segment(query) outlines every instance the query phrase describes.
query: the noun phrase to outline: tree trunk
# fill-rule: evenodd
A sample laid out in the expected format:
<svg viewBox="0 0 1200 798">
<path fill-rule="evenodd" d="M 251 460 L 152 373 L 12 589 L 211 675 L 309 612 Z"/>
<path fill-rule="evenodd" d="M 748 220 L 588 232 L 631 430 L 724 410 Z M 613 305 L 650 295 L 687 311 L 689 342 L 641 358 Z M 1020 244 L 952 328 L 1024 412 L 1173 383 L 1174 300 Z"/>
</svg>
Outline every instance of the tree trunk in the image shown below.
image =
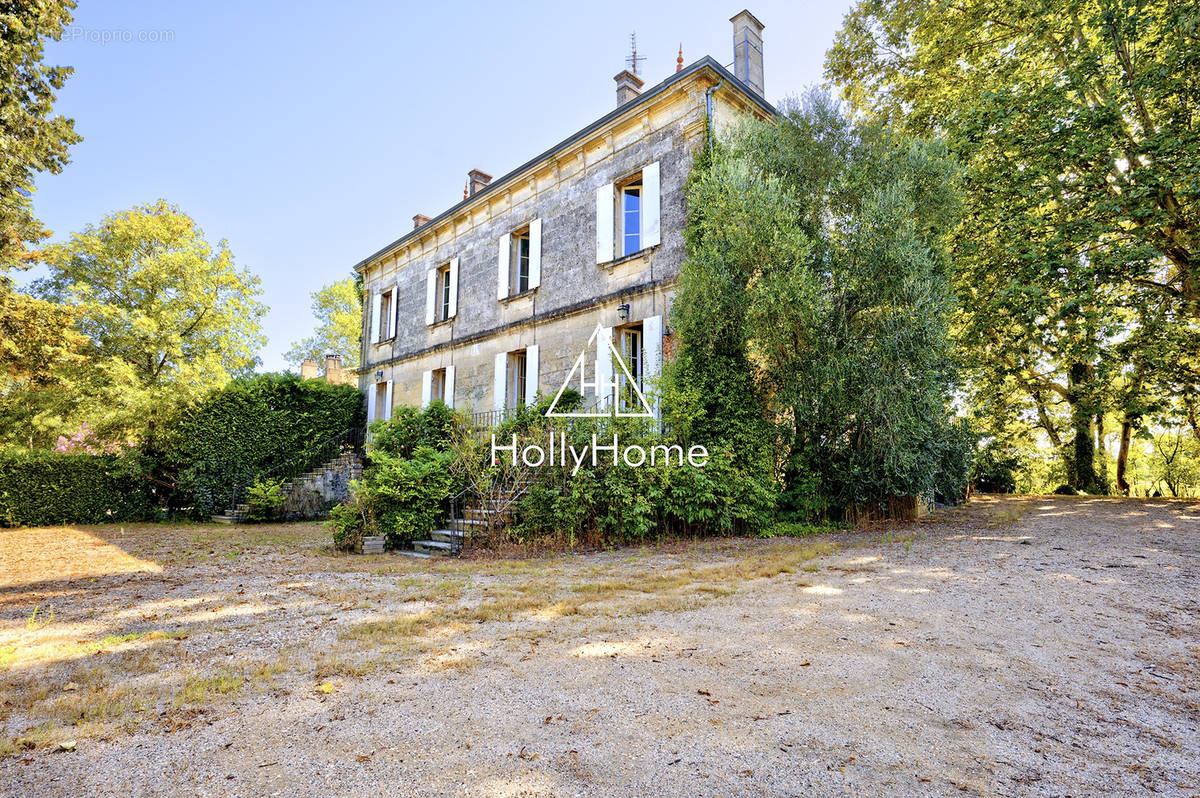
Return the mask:
<svg viewBox="0 0 1200 798">
<path fill-rule="evenodd" d="M 1126 478 L 1127 464 L 1133 426 L 1132 420 L 1127 414 L 1121 425 L 1120 443 L 1116 465 L 1116 479 L 1118 491 L 1123 495 L 1129 496 L 1130 486 Z"/>
<path fill-rule="evenodd" d="M 1090 368 L 1086 363 L 1072 363 L 1069 369 L 1069 385 L 1068 398 L 1071 405 L 1074 434 L 1072 458 L 1068 468 L 1068 484 L 1075 489 L 1091 493 L 1097 490 L 1097 477 L 1095 467 L 1095 447 L 1092 426 L 1093 415 L 1088 407 L 1083 395 L 1083 388 L 1088 380 Z"/>
</svg>

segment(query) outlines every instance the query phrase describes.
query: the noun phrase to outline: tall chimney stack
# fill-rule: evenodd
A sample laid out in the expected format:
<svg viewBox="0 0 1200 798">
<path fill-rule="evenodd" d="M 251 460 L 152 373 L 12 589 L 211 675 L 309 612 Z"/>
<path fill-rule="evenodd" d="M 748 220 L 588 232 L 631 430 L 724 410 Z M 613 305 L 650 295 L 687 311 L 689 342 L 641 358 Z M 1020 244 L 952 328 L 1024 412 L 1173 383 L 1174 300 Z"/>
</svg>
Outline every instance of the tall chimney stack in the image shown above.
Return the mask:
<svg viewBox="0 0 1200 798">
<path fill-rule="evenodd" d="M 730 19 L 733 25 L 734 51 L 734 75 L 752 91 L 761 97 L 765 97 L 763 70 L 763 51 L 762 32 L 765 26 L 748 10 L 743 10 Z"/>
<path fill-rule="evenodd" d="M 617 84 L 617 105 L 620 106 L 639 96 L 644 81 L 634 73 L 627 69 L 614 76 L 614 80 Z"/>
<path fill-rule="evenodd" d="M 490 183 L 492 176 L 477 169 L 473 169 L 468 173 L 469 187 L 469 196 L 472 196 L 484 188 Z"/>
</svg>

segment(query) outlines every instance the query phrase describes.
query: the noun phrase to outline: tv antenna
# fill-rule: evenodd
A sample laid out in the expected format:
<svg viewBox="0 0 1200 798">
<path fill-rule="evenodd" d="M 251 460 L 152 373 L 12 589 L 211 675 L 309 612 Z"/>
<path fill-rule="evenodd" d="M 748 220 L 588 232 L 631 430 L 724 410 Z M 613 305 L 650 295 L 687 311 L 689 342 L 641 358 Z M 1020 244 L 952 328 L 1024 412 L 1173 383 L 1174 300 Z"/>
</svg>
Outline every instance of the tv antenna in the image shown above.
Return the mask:
<svg viewBox="0 0 1200 798">
<path fill-rule="evenodd" d="M 637 50 L 636 32 L 632 32 L 630 37 L 631 41 L 631 55 L 626 57 L 626 62 L 630 67 L 633 74 L 637 75 L 639 63 L 647 59 L 645 56 L 639 56 Z"/>
</svg>

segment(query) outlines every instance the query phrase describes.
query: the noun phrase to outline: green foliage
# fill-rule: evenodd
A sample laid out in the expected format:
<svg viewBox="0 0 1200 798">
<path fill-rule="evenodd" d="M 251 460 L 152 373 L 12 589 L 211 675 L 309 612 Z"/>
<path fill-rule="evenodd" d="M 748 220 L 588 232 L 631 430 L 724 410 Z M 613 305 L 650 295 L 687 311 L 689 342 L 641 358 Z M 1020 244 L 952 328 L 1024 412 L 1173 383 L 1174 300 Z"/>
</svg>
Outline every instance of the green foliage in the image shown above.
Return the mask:
<svg viewBox="0 0 1200 798">
<path fill-rule="evenodd" d="M 446 450 L 456 421 L 454 411 L 440 400 L 434 400 L 423 411 L 409 406 L 394 407 L 390 419 L 371 422 L 371 452 L 401 457 L 412 457 L 418 448 L 425 446 L 440 450 Z"/>
<path fill-rule="evenodd" d="M 760 531 L 758 536 L 762 538 L 785 537 L 810 537 L 844 530 L 850 528 L 850 524 L 831 522 L 818 523 L 799 521 L 780 521 Z"/>
<path fill-rule="evenodd" d="M 405 406 L 394 407 L 390 420 L 372 422 L 367 466 L 362 479 L 351 483 L 352 499 L 335 509 L 330 522 L 336 548 L 352 549 L 364 534 L 386 536 L 388 548 L 398 548 L 428 534 L 445 511 L 447 499 L 461 489 L 460 470 L 455 468 L 456 455 L 451 449 L 451 440 L 460 422 L 452 409 L 440 401 L 433 401 L 423 410 Z"/>
<path fill-rule="evenodd" d="M 649 454 L 655 447 L 672 446 L 685 457 L 656 455 L 655 462 L 632 467 L 620 456 L 615 463 L 610 453 L 601 453 L 594 467 L 589 459 L 575 475 L 569 459 L 567 467 L 551 464 L 531 470 L 529 492 L 520 500 L 511 536 L 518 541 L 556 546 L 588 545 L 621 545 L 660 539 L 667 535 L 708 535 L 753 534 L 772 520 L 775 486 L 759 472 L 749 470 L 728 446 L 710 450 L 706 464 L 693 467 L 685 458 L 688 447 L 672 436 L 657 434 L 650 425 L 639 419 L 589 419 L 566 425 L 543 419 L 541 424 L 530 424 L 518 436 L 519 446 L 534 442 L 546 449 L 549 434 L 565 432 L 567 443 L 580 451 L 592 445 L 594 434 L 601 445 L 610 445 L 615 433 L 621 448 L 637 446 Z M 512 432 L 496 432 L 498 442 L 510 442 Z"/>
<path fill-rule="evenodd" d="M 947 332 L 953 304 L 946 285 L 950 267 L 945 238 L 958 216 L 957 167 L 944 148 L 869 125 L 854 124 L 825 96 L 816 92 L 772 122 L 746 122 L 694 168 L 688 188 L 687 252 L 671 324 L 680 334 L 679 356 L 665 377 L 664 412 L 672 431 L 728 447 L 736 463 L 761 486 L 780 479 L 785 516 L 806 519 L 839 517 L 862 505 L 885 506 L 896 496 L 963 495 L 969 455 L 949 410 L 955 378 Z"/>
<path fill-rule="evenodd" d="M 146 520 L 154 516 L 153 496 L 147 477 L 147 463 L 135 455 L 103 456 L 31 452 L 23 454 L 0 452 L 0 526 L 38 526 L 73 523 L 98 523 Z"/>
<path fill-rule="evenodd" d="M 72 309 L 77 330 L 87 339 L 83 362 L 71 372 L 73 386 L 67 415 L 76 422 L 87 421 L 104 439 L 120 442 L 146 442 L 159 447 L 172 430 L 171 420 L 236 375 L 246 373 L 257 363 L 257 351 L 265 341 L 259 323 L 266 310 L 256 299 L 262 293 L 258 277 L 236 267 L 225 241 L 211 247 L 192 219 L 162 200 L 113 214 L 43 253 L 49 275 L 33 285 L 40 298 Z"/>
<path fill-rule="evenodd" d="M 359 366 L 361 336 L 363 321 L 362 294 L 358 276 L 352 276 L 326 286 L 312 294 L 312 311 L 319 323 L 313 335 L 293 344 L 285 356 L 289 362 L 298 365 L 307 358 L 319 362 L 328 354 L 340 354 L 344 367 L 353 369 Z"/>
<path fill-rule="evenodd" d="M 1102 492 L 1109 487 L 1109 455 L 1103 443 L 1111 424 L 1121 428 L 1113 484 L 1124 493 L 1131 431 L 1146 425 L 1158 406 L 1173 411 L 1167 425 L 1179 428 L 1194 416 L 1200 385 L 1200 190 L 1200 131 L 1194 110 L 1200 102 L 1200 5 L 1174 2 L 1102 3 L 1054 0 L 1037 3 L 914 3 L 907 0 L 864 0 L 850 12 L 827 59 L 826 73 L 860 112 L 915 134 L 939 136 L 965 167 L 964 213 L 952 240 L 961 313 L 954 331 L 970 381 L 973 402 L 986 432 L 1020 447 L 1025 458 L 1044 461 L 1050 452 L 1070 487 Z M 1048 477 L 1051 470 L 1031 462 L 1030 469 Z"/>
<path fill-rule="evenodd" d="M 454 458 L 452 453 L 418 445 L 409 458 L 377 451 L 372 453 L 363 479 L 352 483 L 352 491 L 364 509 L 367 527 L 372 534 L 386 535 L 389 548 L 398 548 L 410 541 L 428 535 L 452 492 L 454 481 L 450 471 Z"/>
<path fill-rule="evenodd" d="M 245 520 L 252 523 L 272 522 L 281 520 L 281 516 L 285 501 L 281 480 L 263 479 L 259 478 L 247 489 L 246 502 L 248 506 L 245 516 Z"/>
<path fill-rule="evenodd" d="M 354 551 L 360 543 L 364 534 L 365 522 L 360 503 L 352 497 L 351 501 L 340 503 L 332 508 L 326 525 L 331 529 L 334 548 L 341 551 Z"/>
<path fill-rule="evenodd" d="M 304 461 L 323 453 L 322 445 L 338 434 L 366 423 L 362 396 L 354 386 L 330 385 L 322 381 L 303 380 L 292 374 L 268 375 L 234 380 L 182 416 L 174 442 L 163 454 L 163 459 L 178 470 L 177 486 L 180 492 L 191 498 L 198 514 L 207 515 L 229 506 L 235 486 L 251 484 L 257 476 L 288 463 L 299 462 L 306 467 L 318 464 Z"/>
<path fill-rule="evenodd" d="M 37 2 L 0 3 L 0 28 L 3 44 L 0 48 L 0 144 L 0 257 L 0 280 L 7 268 L 21 264 L 27 259 L 26 244 L 35 244 L 48 235 L 32 213 L 32 199 L 37 172 L 59 173 L 68 161 L 67 148 L 81 139 L 73 128 L 73 121 L 60 116 L 50 116 L 57 92 L 72 72 L 71 67 L 47 66 L 42 63 L 45 40 L 59 40 L 64 29 L 72 20 L 73 0 L 41 0 Z"/>
<path fill-rule="evenodd" d="M 998 441 L 993 440 L 980 449 L 975 458 L 971 473 L 971 482 L 976 490 L 987 493 L 1012 493 L 1016 491 L 1017 483 L 1017 474 L 1021 467 L 1021 456 L 1014 450 L 1005 446 Z"/>
</svg>

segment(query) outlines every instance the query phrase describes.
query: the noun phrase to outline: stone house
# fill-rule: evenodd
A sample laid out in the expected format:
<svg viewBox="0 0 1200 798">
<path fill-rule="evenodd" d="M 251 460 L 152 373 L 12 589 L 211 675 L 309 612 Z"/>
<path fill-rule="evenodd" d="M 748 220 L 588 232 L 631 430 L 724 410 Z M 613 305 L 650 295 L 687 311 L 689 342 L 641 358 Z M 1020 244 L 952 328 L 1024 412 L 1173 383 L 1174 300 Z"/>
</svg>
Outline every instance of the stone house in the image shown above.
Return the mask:
<svg viewBox="0 0 1200 798">
<path fill-rule="evenodd" d="M 434 218 L 415 215 L 413 229 L 355 265 L 364 278 L 365 306 L 360 378 L 371 419 L 389 418 L 396 404 L 423 406 L 436 398 L 473 413 L 500 413 L 558 391 L 583 349 L 597 348 L 595 367 L 601 373 L 615 360 L 604 355 L 607 347 L 620 354 L 629 377 L 596 374 L 612 393 L 597 392 L 596 403 L 621 402 L 619 379 L 634 379 L 651 397 L 664 352 L 671 352 L 669 310 L 684 254 L 684 188 L 694 155 L 709 134 L 747 114 L 769 119 L 776 111 L 763 97 L 762 24 L 747 10 L 732 17 L 734 37 L 733 73 L 708 56 L 684 67 L 681 54 L 675 73 L 645 91 L 641 77 L 627 70 L 617 75 L 617 108 L 495 181 L 483 171 L 471 170 L 463 201 Z"/>
</svg>

